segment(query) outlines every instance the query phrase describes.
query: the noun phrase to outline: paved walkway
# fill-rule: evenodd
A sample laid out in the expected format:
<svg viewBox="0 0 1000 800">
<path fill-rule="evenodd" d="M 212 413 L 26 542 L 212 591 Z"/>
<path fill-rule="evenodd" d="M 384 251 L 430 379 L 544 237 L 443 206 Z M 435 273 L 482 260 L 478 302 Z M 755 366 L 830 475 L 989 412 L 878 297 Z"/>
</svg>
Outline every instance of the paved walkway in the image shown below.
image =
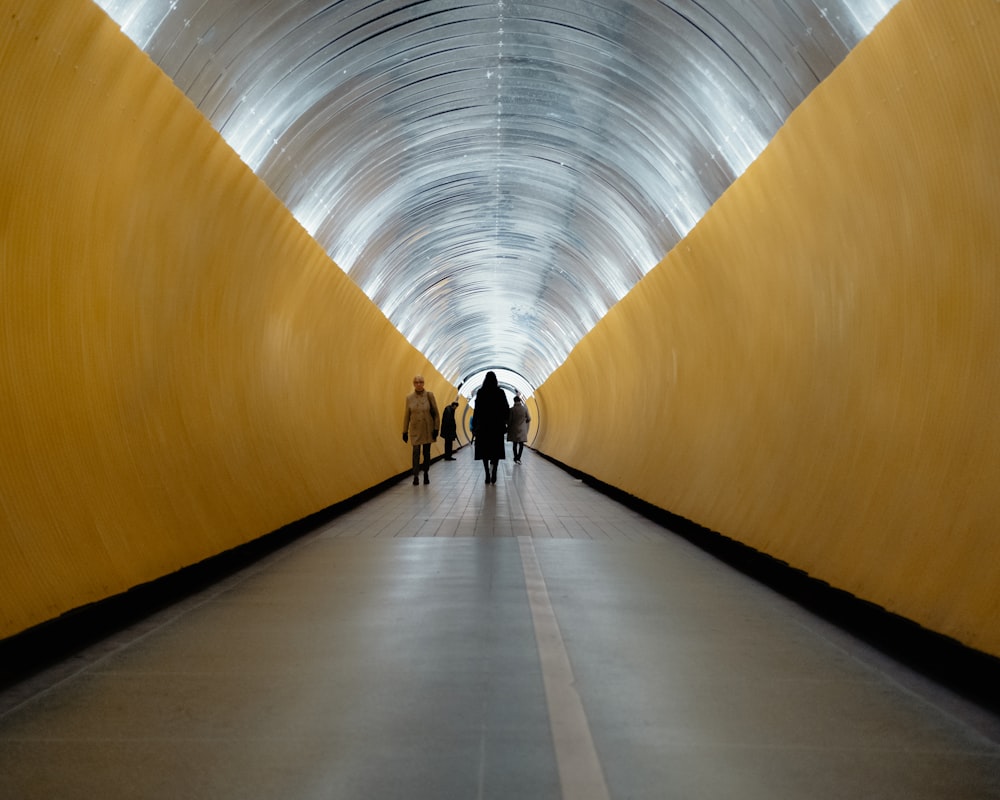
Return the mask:
<svg viewBox="0 0 1000 800">
<path fill-rule="evenodd" d="M 430 485 L 412 486 L 408 480 L 227 579 L 0 696 L 0 798 L 7 800 L 229 800 L 394 800 L 605 800 L 871 800 L 998 800 L 1000 790 L 1000 722 L 886 660 L 806 611 L 527 451 L 522 465 L 504 462 L 496 486 L 486 486 L 466 447 L 454 462 L 433 465 Z"/>
</svg>

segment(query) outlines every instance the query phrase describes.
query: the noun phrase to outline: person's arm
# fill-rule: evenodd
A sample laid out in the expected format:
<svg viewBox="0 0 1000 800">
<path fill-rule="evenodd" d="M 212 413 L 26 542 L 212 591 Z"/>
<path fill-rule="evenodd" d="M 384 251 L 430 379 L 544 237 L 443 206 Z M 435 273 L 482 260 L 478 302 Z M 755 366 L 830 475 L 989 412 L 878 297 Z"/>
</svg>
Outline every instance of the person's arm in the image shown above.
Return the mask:
<svg viewBox="0 0 1000 800">
<path fill-rule="evenodd" d="M 410 417 L 410 406 L 408 401 L 404 401 L 404 415 L 402 436 L 404 443 L 408 441 L 408 432 Z"/>
<path fill-rule="evenodd" d="M 433 393 L 428 392 L 432 423 L 432 439 L 437 440 L 440 424 L 440 418 L 436 402 L 436 399 Z"/>
</svg>

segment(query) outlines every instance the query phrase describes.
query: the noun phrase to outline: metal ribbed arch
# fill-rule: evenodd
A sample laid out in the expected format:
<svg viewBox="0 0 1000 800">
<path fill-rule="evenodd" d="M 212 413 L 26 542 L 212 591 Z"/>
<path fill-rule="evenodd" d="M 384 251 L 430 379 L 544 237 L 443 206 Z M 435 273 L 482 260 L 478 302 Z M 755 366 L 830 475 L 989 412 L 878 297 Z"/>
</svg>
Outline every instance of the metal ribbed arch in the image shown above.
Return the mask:
<svg viewBox="0 0 1000 800">
<path fill-rule="evenodd" d="M 754 160 L 788 115 L 892 6 L 896 0 L 497 0 L 459 3 L 449 0 L 171 0 L 103 0 L 99 3 L 179 86 L 333 258 L 444 375 L 455 382 L 497 364 L 513 372 L 523 389 L 541 383 L 585 332 L 689 231 L 732 181 Z"/>
</svg>

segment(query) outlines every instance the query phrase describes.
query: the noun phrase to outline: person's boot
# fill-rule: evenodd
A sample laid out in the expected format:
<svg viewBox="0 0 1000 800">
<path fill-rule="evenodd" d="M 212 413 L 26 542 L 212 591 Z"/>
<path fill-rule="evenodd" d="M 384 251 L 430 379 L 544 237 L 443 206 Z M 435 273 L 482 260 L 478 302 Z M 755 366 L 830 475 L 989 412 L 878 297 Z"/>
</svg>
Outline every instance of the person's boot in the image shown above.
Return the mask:
<svg viewBox="0 0 1000 800">
<path fill-rule="evenodd" d="M 496 484 L 497 470 L 497 463 L 493 463 L 491 472 L 490 481 L 492 484 Z"/>
<path fill-rule="evenodd" d="M 412 481 L 413 485 L 419 485 L 419 480 L 418 473 L 414 471 L 413 475 L 413 479 Z"/>
<path fill-rule="evenodd" d="M 424 471 L 423 476 L 423 481 L 424 485 L 429 484 L 429 475 L 427 471 Z"/>
</svg>

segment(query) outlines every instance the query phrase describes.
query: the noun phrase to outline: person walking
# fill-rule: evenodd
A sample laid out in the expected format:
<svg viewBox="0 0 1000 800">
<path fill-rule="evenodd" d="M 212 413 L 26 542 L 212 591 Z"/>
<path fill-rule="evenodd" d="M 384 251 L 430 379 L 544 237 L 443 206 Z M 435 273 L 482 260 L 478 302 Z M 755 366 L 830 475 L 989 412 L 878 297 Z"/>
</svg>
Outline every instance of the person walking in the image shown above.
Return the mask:
<svg viewBox="0 0 1000 800">
<path fill-rule="evenodd" d="M 414 391 L 406 397 L 405 404 L 402 439 L 412 447 L 412 463 L 413 485 L 419 485 L 419 473 L 421 465 L 421 450 L 423 457 L 423 484 L 429 484 L 429 472 L 431 443 L 437 439 L 439 422 L 438 408 L 433 393 L 425 390 L 423 376 L 418 375 L 413 378 Z"/>
<path fill-rule="evenodd" d="M 518 394 L 513 398 L 513 405 L 510 410 L 507 428 L 507 439 L 512 443 L 514 464 L 520 464 L 524 446 L 527 439 L 531 419 L 529 411 Z"/>
<path fill-rule="evenodd" d="M 457 430 L 455 418 L 455 414 L 460 402 L 456 399 L 443 410 L 440 433 L 444 440 L 444 460 L 449 461 L 454 461 L 455 459 L 452 454 L 453 450 L 453 443 L 457 436 Z"/>
<path fill-rule="evenodd" d="M 500 388 L 495 372 L 489 371 L 476 395 L 474 422 L 474 458 L 483 462 L 486 484 L 495 484 L 499 460 L 505 460 L 505 445 L 504 441 L 509 413 L 509 406 L 504 390 Z"/>
</svg>

